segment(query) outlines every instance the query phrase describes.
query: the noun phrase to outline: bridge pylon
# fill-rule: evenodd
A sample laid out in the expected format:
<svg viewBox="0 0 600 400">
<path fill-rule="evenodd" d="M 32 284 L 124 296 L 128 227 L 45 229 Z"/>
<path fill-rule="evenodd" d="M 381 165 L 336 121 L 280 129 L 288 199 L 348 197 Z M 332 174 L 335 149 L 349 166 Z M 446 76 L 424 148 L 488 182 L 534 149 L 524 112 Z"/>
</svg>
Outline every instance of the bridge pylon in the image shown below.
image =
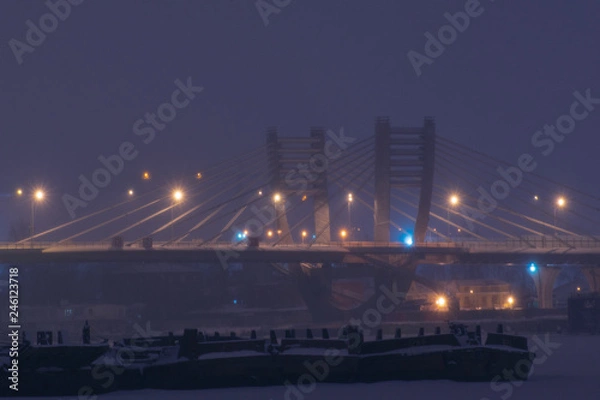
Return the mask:
<svg viewBox="0 0 600 400">
<path fill-rule="evenodd" d="M 533 277 L 535 283 L 539 307 L 543 309 L 549 309 L 553 308 L 553 290 L 556 279 L 561 271 L 560 267 L 541 266 L 537 269 L 536 276 Z"/>
<path fill-rule="evenodd" d="M 418 210 L 414 230 L 414 239 L 416 243 L 424 243 L 426 235 L 433 192 L 433 183 L 435 159 L 435 124 L 433 118 L 425 117 L 423 127 L 392 127 L 388 117 L 380 117 L 376 120 L 375 131 L 375 190 L 374 213 L 374 242 L 390 242 L 391 189 L 395 188 L 418 187 L 420 191 Z"/>
<path fill-rule="evenodd" d="M 316 235 L 315 243 L 327 243 L 331 242 L 330 221 L 330 210 L 328 200 L 327 177 L 327 162 L 325 158 L 325 128 L 312 127 L 309 137 L 280 137 L 275 128 L 269 128 L 267 132 L 267 142 L 268 164 L 270 176 L 270 185 L 274 196 L 273 201 L 275 206 L 277 222 L 277 229 L 280 233 L 280 243 L 287 244 L 293 244 L 294 240 L 291 234 L 286 212 L 286 207 L 292 202 L 292 197 L 296 196 L 299 201 L 312 201 L 314 216 L 314 231 Z"/>
<path fill-rule="evenodd" d="M 588 282 L 591 292 L 600 292 L 600 266 L 586 266 L 582 268 L 582 272 L 586 278 Z"/>
</svg>

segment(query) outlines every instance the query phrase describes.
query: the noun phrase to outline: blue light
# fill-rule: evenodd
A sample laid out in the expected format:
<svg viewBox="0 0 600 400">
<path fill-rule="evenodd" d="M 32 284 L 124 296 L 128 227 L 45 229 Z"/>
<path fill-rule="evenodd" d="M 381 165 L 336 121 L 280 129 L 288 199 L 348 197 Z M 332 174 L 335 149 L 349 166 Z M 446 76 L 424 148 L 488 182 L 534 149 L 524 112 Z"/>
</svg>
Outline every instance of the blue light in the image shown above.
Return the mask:
<svg viewBox="0 0 600 400">
<path fill-rule="evenodd" d="M 314 239 L 316 239 L 316 234 L 313 234 L 312 237 Z"/>
<path fill-rule="evenodd" d="M 405 245 L 410 246 L 412 246 L 414 242 L 413 239 L 414 238 L 410 235 L 409 235 L 405 237 L 404 240 Z"/>
<path fill-rule="evenodd" d="M 531 263 L 529 267 L 529 271 L 533 273 L 536 272 L 537 268 L 535 264 L 533 263 Z"/>
<path fill-rule="evenodd" d="M 237 299 L 234 299 L 233 302 L 233 304 L 237 304 Z"/>
<path fill-rule="evenodd" d="M 243 238 L 243 234 L 242 233 L 238 233 L 237 235 L 238 239 L 242 239 Z"/>
</svg>

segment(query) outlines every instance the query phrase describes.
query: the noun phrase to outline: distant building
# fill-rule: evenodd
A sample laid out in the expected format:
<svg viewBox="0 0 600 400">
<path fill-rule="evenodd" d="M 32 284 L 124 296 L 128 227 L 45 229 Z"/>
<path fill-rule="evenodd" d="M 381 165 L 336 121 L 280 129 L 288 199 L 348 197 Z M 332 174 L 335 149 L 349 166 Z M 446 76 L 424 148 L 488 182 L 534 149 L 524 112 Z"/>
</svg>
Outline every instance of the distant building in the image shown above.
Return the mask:
<svg viewBox="0 0 600 400">
<path fill-rule="evenodd" d="M 500 280 L 463 280 L 452 282 L 456 289 L 455 295 L 459 302 L 460 310 L 480 310 L 503 309 L 518 307 L 522 307 L 523 305 L 518 304 L 517 298 L 513 293 L 511 284 Z"/>
<path fill-rule="evenodd" d="M 458 299 L 461 310 L 492 309 L 501 309 L 512 308 L 516 306 L 516 299 L 513 295 L 511 286 L 509 283 L 497 280 L 465 280 L 463 281 L 455 281 L 457 290 L 455 295 Z"/>
<path fill-rule="evenodd" d="M 561 285 L 554 288 L 553 293 L 553 304 L 555 308 L 567 308 L 568 300 L 572 295 L 585 293 L 589 291 L 589 285 L 583 277 L 577 277 L 579 278 L 569 282 Z"/>
<path fill-rule="evenodd" d="M 524 307 L 520 302 L 519 298 L 515 295 L 511 284 L 500 280 L 452 280 L 452 281 L 437 282 L 442 283 L 445 289 L 445 293 L 437 293 L 433 290 L 417 282 L 413 282 L 407 296 L 407 300 L 412 301 L 423 301 L 425 305 L 424 310 L 435 310 L 440 308 L 437 304 L 440 297 L 444 298 L 444 303 L 448 304 L 452 300 L 448 296 L 453 297 L 458 301 L 460 310 L 482 310 L 516 308 Z"/>
</svg>

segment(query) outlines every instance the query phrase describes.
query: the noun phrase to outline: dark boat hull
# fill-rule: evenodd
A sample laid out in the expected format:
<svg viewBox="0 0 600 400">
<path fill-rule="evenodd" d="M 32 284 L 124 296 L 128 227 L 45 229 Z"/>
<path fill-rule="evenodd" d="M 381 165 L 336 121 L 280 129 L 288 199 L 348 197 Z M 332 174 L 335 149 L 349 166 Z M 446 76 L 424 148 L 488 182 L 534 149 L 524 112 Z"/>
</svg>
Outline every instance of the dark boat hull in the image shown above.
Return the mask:
<svg viewBox="0 0 600 400">
<path fill-rule="evenodd" d="M 447 379 L 463 381 L 527 380 L 535 354 L 529 352 L 526 338 L 501 334 L 489 334 L 486 344 L 459 341 L 458 337 L 450 334 L 360 342 L 358 348 L 351 348 L 347 339 L 283 339 L 279 345 L 263 340 L 212 340 L 146 348 L 135 346 L 117 346 L 109 350 L 104 346 L 73 346 L 24 348 L 22 352 L 24 362 L 20 370 L 20 395 L 72 395 L 87 396 L 119 390 L 152 389 L 193 389 L 229 387 L 301 384 L 313 382 L 372 382 L 392 380 L 418 380 Z M 6 366 L 1 372 L 6 380 Z"/>
</svg>

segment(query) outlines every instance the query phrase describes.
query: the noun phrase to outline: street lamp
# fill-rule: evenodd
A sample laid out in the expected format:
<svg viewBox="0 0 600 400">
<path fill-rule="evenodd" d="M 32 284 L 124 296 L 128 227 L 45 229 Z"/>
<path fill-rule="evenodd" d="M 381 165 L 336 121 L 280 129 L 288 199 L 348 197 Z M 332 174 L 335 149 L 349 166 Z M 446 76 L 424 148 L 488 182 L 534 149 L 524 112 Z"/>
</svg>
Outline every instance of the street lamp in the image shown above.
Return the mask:
<svg viewBox="0 0 600 400">
<path fill-rule="evenodd" d="M 451 235 L 450 234 L 450 214 L 449 212 L 450 206 L 454 207 L 454 206 L 458 205 L 459 201 L 460 201 L 458 196 L 454 194 L 452 195 L 451 195 L 448 201 L 449 204 L 447 208 L 447 236 Z"/>
<path fill-rule="evenodd" d="M 353 201 L 353 194 L 351 193 L 349 193 L 347 197 L 348 205 L 348 225 L 350 229 L 352 229 L 351 224 L 351 205 Z"/>
<path fill-rule="evenodd" d="M 16 191 L 16 195 L 20 197 L 21 196 L 23 195 L 23 190 L 20 188 L 19 187 Z"/>
<path fill-rule="evenodd" d="M 127 192 L 127 194 L 129 198 L 133 198 L 134 194 L 134 190 L 133 189 L 129 189 Z M 125 215 L 125 223 L 127 227 L 128 225 L 128 217 L 129 213 L 128 211 Z"/>
<path fill-rule="evenodd" d="M 541 301 L 541 297 L 540 294 L 542 290 L 541 281 L 541 273 L 542 272 L 538 271 L 538 267 L 535 263 L 531 262 L 529 266 L 529 271 L 532 276 L 532 279 L 534 279 L 534 283 L 536 283 L 534 275 L 537 275 L 537 280 L 536 291 L 537 295 L 538 307 L 539 307 Z"/>
<path fill-rule="evenodd" d="M 279 203 L 281 200 L 282 199 L 281 194 L 277 193 L 276 192 L 273 196 L 273 199 L 274 203 Z"/>
<path fill-rule="evenodd" d="M 44 200 L 45 194 L 41 189 L 36 189 L 38 190 L 35 190 L 32 196 L 31 203 L 31 238 L 31 246 L 33 249 L 34 240 L 33 238 L 35 230 L 35 206 L 36 202 L 40 202 Z"/>
<path fill-rule="evenodd" d="M 171 240 L 175 239 L 174 238 L 174 211 L 175 205 L 183 200 L 184 195 L 182 190 L 178 189 L 177 189 L 173 191 L 172 198 L 173 199 L 172 203 L 171 212 Z"/>
<path fill-rule="evenodd" d="M 555 235 L 557 232 L 557 210 L 560 208 L 564 208 L 566 204 L 566 202 L 565 198 L 561 196 L 562 197 L 557 198 L 556 203 L 554 210 L 554 219 Z"/>
<path fill-rule="evenodd" d="M 347 236 L 347 231 L 344 229 L 343 228 L 340 232 L 340 236 L 342 239 L 343 241 Z"/>
<path fill-rule="evenodd" d="M 305 239 L 307 235 L 307 231 L 303 230 L 301 233 L 302 239 L 302 244 L 304 244 Z"/>
<path fill-rule="evenodd" d="M 151 176 L 149 172 L 145 171 L 144 173 L 143 171 L 142 178 L 144 180 L 150 180 L 151 178 Z"/>
<path fill-rule="evenodd" d="M 175 190 L 173 193 L 173 200 L 177 202 L 180 202 L 183 198 L 183 192 L 180 190 Z"/>
<path fill-rule="evenodd" d="M 446 305 L 446 298 L 442 296 L 439 296 L 436 300 L 436 302 L 435 302 L 439 309 L 443 309 Z"/>
</svg>

